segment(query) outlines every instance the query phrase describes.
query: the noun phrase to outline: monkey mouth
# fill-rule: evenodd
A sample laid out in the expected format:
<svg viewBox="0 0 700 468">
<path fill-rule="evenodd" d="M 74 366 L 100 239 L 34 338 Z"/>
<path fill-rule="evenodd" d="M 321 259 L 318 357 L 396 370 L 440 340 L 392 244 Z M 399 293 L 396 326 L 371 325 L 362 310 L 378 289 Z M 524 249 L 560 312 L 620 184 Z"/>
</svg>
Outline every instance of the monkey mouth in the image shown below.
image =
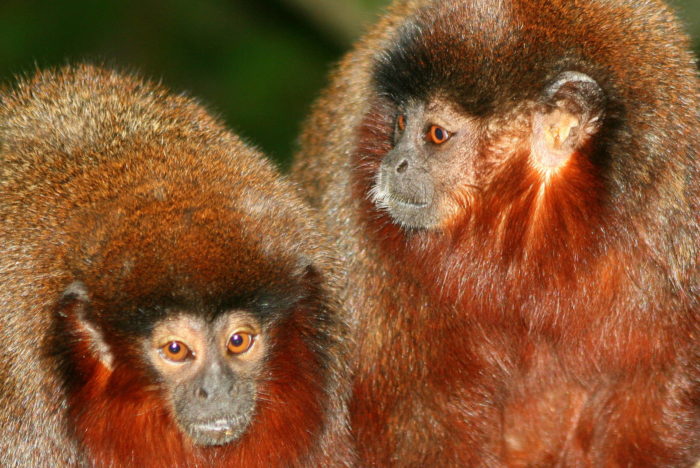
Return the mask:
<svg viewBox="0 0 700 468">
<path fill-rule="evenodd" d="M 437 223 L 432 208 L 433 202 L 406 197 L 387 191 L 376 188 L 372 194 L 372 200 L 377 208 L 388 213 L 393 222 L 404 228 L 411 229 L 428 229 L 432 227 Z"/>
<path fill-rule="evenodd" d="M 427 207 L 431 202 L 426 201 L 396 193 L 392 191 L 380 188 L 380 185 L 376 185 L 371 189 L 370 197 L 376 206 L 381 209 L 389 209 L 393 205 L 407 208 L 408 209 L 422 209 Z"/>
<path fill-rule="evenodd" d="M 412 200 L 403 198 L 393 195 L 389 195 L 389 203 L 394 203 L 400 206 L 411 209 L 412 208 L 417 209 L 421 209 L 426 207 L 430 204 L 427 202 Z"/>
<path fill-rule="evenodd" d="M 240 437 L 248 426 L 247 421 L 235 419 L 216 419 L 218 420 L 192 423 L 188 427 L 188 431 L 193 441 L 196 445 L 208 446 L 213 445 L 222 445 L 230 442 Z"/>
<path fill-rule="evenodd" d="M 193 424 L 193 429 L 200 431 L 206 432 L 208 431 L 212 432 L 221 431 L 230 431 L 233 426 L 232 421 L 224 419 L 220 419 L 215 421 L 196 424 Z"/>
</svg>

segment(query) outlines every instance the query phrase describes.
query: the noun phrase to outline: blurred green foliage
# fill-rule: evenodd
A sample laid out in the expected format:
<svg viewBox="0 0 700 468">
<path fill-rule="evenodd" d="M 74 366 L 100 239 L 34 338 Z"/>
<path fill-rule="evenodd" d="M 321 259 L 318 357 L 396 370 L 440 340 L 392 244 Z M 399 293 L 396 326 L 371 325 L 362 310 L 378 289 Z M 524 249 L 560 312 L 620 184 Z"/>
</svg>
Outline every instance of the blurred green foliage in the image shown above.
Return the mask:
<svg viewBox="0 0 700 468">
<path fill-rule="evenodd" d="M 1 0 L 0 5 L 0 79 L 6 82 L 17 73 L 30 73 L 36 67 L 45 67 L 83 60 L 98 61 L 124 68 L 137 70 L 146 76 L 161 80 L 172 89 L 196 96 L 248 141 L 257 145 L 284 167 L 288 164 L 299 128 L 313 100 L 325 83 L 329 70 L 367 23 L 376 16 L 388 0 L 162 0 L 64 0 L 56 2 L 33 0 Z M 700 0 L 672 0 L 700 46 Z"/>
</svg>

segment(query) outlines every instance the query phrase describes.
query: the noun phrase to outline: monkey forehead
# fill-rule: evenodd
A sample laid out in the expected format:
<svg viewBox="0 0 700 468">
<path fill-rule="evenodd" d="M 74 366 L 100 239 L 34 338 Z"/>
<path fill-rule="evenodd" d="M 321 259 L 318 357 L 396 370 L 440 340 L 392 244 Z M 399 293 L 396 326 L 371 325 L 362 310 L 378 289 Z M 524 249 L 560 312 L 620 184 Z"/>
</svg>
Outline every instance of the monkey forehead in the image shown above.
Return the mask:
<svg viewBox="0 0 700 468">
<path fill-rule="evenodd" d="M 254 312 L 243 309 L 228 309 L 219 314 L 212 316 L 204 316 L 194 313 L 187 309 L 175 307 L 168 309 L 164 318 L 155 322 L 151 332 L 151 340 L 157 345 L 167 341 L 180 338 L 188 339 L 193 343 L 201 339 L 221 338 L 216 334 L 223 333 L 226 339 L 232 331 L 244 328 L 254 334 L 260 334 L 264 326 Z"/>
<path fill-rule="evenodd" d="M 482 114 L 491 108 L 493 99 L 492 90 L 480 93 L 479 84 L 484 82 L 485 74 L 490 63 L 489 39 L 497 44 L 509 40 L 503 33 L 512 16 L 507 6 L 508 2 L 499 2 L 502 8 L 496 9 L 496 2 L 477 2 L 455 1 L 447 5 L 443 2 L 423 2 L 424 6 L 398 30 L 389 48 L 377 57 L 374 73 L 374 79 L 380 92 L 398 103 L 413 99 L 426 100 L 437 92 L 463 105 L 469 111 L 476 114 Z M 490 14 L 494 19 L 486 19 L 481 9 L 484 3 L 493 3 Z"/>
<path fill-rule="evenodd" d="M 293 295 L 307 269 L 313 262 L 319 248 L 314 242 L 315 234 L 306 223 L 298 219 L 303 209 L 269 200 L 270 209 L 251 208 L 253 194 L 248 193 L 248 201 L 232 200 L 232 193 L 218 194 L 206 190 L 199 193 L 190 192 L 179 197 L 145 199 L 140 193 L 125 194 L 78 219 L 73 228 L 80 231 L 75 237 L 80 239 L 73 260 L 73 269 L 90 288 L 108 298 L 140 298 L 148 296 L 179 296 L 190 302 L 206 302 L 233 296 L 245 296 L 260 290 L 286 291 Z"/>
<path fill-rule="evenodd" d="M 616 92 L 636 94 L 642 106 L 643 96 L 638 85 L 642 80 L 649 85 L 648 91 L 655 88 L 654 83 L 668 83 L 672 89 L 672 80 L 662 76 L 663 69 L 652 65 L 647 57 L 654 56 L 672 68 L 684 46 L 669 38 L 682 36 L 671 13 L 660 4 L 650 2 L 593 0 L 586 2 L 563 0 L 455 0 L 448 3 L 440 1 L 424 1 L 421 8 L 398 29 L 390 40 L 388 49 L 377 54 L 373 76 L 379 92 L 397 102 L 412 98 L 426 100 L 436 92 L 443 92 L 469 113 L 480 116 L 512 106 L 513 100 L 538 99 L 547 82 L 563 71 L 576 70 L 590 75 L 612 94 Z M 659 44 L 668 44 L 667 50 L 659 51 Z M 606 86 L 612 76 L 617 86 Z"/>
</svg>

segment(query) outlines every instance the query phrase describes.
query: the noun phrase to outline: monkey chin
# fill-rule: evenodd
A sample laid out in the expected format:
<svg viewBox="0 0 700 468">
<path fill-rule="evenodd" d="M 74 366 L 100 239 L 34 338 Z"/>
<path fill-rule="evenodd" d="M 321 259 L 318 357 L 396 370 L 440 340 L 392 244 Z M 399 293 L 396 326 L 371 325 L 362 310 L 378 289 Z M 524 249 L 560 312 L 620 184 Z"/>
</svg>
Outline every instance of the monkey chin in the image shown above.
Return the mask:
<svg viewBox="0 0 700 468">
<path fill-rule="evenodd" d="M 241 418 L 221 419 L 209 421 L 203 421 L 191 422 L 183 427 L 183 431 L 187 434 L 194 445 L 203 447 L 210 446 L 220 446 L 233 442 L 241 437 L 246 431 L 250 423 L 250 418 L 239 417 Z"/>
<path fill-rule="evenodd" d="M 433 202 L 425 202 L 419 203 L 401 199 L 385 192 L 372 200 L 380 211 L 385 211 L 394 223 L 406 230 L 430 230 L 436 228 L 439 224 L 440 218 L 434 214 L 439 210 L 435 209 Z"/>
<path fill-rule="evenodd" d="M 434 197 L 430 197 L 426 200 L 411 199 L 397 195 L 389 188 L 384 187 L 381 180 L 373 186 L 370 192 L 370 196 L 371 200 L 380 212 L 386 212 L 389 216 L 392 222 L 405 230 L 430 230 L 436 228 L 441 222 L 440 210 L 437 209 Z"/>
</svg>

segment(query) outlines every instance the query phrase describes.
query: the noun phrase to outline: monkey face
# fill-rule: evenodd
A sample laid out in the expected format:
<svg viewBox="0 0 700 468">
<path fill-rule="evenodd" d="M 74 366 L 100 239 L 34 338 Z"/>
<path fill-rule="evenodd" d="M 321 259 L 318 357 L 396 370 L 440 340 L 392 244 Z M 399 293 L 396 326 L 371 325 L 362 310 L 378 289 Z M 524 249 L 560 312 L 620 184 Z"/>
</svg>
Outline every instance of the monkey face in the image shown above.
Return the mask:
<svg viewBox="0 0 700 468">
<path fill-rule="evenodd" d="M 265 338 L 260 324 L 252 315 L 236 310 L 221 314 L 212 321 L 186 313 L 175 315 L 156 324 L 151 335 L 145 342 L 146 354 L 162 385 L 166 400 L 171 402 L 174 419 L 182 431 L 197 445 L 221 445 L 236 439 L 242 435 L 251 422 L 255 408 L 257 381 L 266 352 Z"/>
<path fill-rule="evenodd" d="M 411 100 L 398 108 L 392 136 L 393 147 L 382 160 L 371 193 L 375 206 L 387 211 L 396 224 L 409 228 L 431 228 L 439 224 L 453 209 L 450 195 L 456 186 L 471 186 L 478 183 L 473 168 L 478 138 L 476 121 L 459 113 L 451 103 L 439 98 L 426 102 Z"/>
<path fill-rule="evenodd" d="M 97 270 L 83 281 L 76 281 L 64 291 L 56 321 L 57 349 L 65 353 L 64 380 L 72 397 L 71 410 L 76 420 L 101 419 L 98 413 L 86 416 L 83 393 L 104 397 L 104 405 L 122 416 L 106 423 L 103 435 L 138 423 L 152 431 L 150 437 L 165 437 L 200 454 L 235 451 L 246 435 L 267 431 L 265 415 L 272 411 L 270 400 L 278 382 L 283 381 L 285 398 L 298 388 L 312 394 L 317 389 L 304 387 L 314 374 L 292 373 L 294 378 L 275 378 L 279 366 L 307 351 L 306 343 L 287 339 L 288 329 L 278 324 L 298 321 L 316 307 L 314 273 L 306 258 L 291 258 L 256 239 L 257 232 L 235 230 L 243 215 L 227 208 L 219 211 L 195 209 L 174 213 L 169 224 L 139 218 L 132 223 L 119 223 L 110 232 L 110 240 L 119 245 L 130 245 L 130 250 L 93 256 L 91 265 Z M 152 234 L 144 238 L 147 247 L 125 240 L 138 222 Z M 199 216 L 212 216 L 206 224 Z M 113 277 L 104 271 L 117 271 Z M 211 228 L 219 224 L 221 231 Z"/>
<path fill-rule="evenodd" d="M 593 78 L 579 72 L 565 71 L 545 86 L 538 98 L 516 105 L 509 111 L 497 116 L 479 116 L 470 113 L 447 97 L 409 98 L 393 106 L 396 111 L 387 139 L 391 142 L 381 159 L 369 189 L 369 195 L 377 209 L 387 212 L 393 223 L 405 229 L 440 230 L 457 217 L 467 217 L 478 204 L 490 211 L 516 202 L 522 193 L 534 190 L 546 195 L 558 183 L 580 180 L 581 162 L 589 152 L 593 137 L 600 130 L 604 94 Z M 544 198 L 539 196 L 539 202 L 542 206 Z M 516 201 L 504 203 L 507 198 Z"/>
<path fill-rule="evenodd" d="M 540 59 L 519 48 L 508 56 L 499 48 L 482 50 L 479 42 L 463 39 L 482 31 L 480 23 L 467 19 L 456 28 L 453 19 L 441 10 L 426 9 L 397 31 L 396 43 L 377 55 L 372 78 L 373 93 L 358 134 L 356 171 L 363 193 L 394 224 L 404 230 L 442 231 L 454 226 L 463 226 L 462 219 L 483 226 L 507 226 L 511 215 L 527 217 L 526 212 L 549 213 L 556 187 L 569 186 L 567 193 L 573 194 L 572 184 L 598 177 L 591 163 L 608 159 L 600 135 L 609 95 L 598 83 L 599 70 L 589 65 L 563 61 L 550 71 L 540 66 Z M 521 73 L 517 63 L 534 63 L 533 68 Z M 588 187 L 573 198 L 580 198 L 593 191 Z"/>
</svg>

